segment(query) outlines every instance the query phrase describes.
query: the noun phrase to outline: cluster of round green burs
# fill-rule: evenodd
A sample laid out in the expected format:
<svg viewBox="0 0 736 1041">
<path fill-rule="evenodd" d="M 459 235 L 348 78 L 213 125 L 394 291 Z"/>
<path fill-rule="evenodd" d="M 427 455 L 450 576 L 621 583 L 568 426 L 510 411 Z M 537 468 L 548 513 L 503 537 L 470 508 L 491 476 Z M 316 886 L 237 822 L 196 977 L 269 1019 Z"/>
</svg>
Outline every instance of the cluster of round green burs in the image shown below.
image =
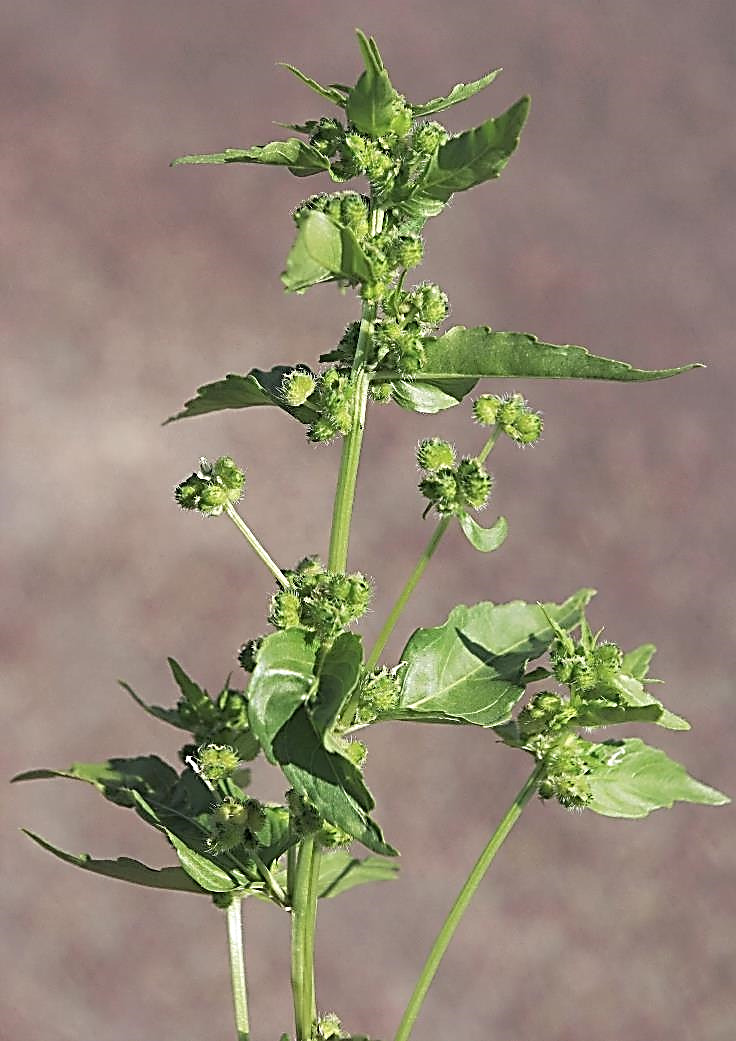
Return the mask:
<svg viewBox="0 0 736 1041">
<path fill-rule="evenodd" d="M 292 407 L 308 404 L 318 414 L 307 430 L 307 439 L 315 443 L 326 442 L 338 435 L 346 435 L 351 429 L 354 398 L 354 387 L 348 376 L 336 367 L 330 367 L 317 377 L 303 368 L 296 368 L 283 377 L 281 394 L 285 402 Z"/>
<path fill-rule="evenodd" d="M 207 821 L 210 833 L 207 844 L 214 852 L 221 853 L 230 851 L 239 846 L 254 847 L 258 844 L 257 835 L 263 828 L 267 821 L 265 809 L 259 801 L 251 798 L 243 799 L 228 796 L 219 803 L 209 815 Z"/>
<path fill-rule="evenodd" d="M 590 801 L 590 788 L 585 776 L 588 771 L 585 755 L 589 744 L 572 731 L 576 714 L 576 710 L 569 700 L 553 692 L 543 691 L 534 696 L 518 715 L 517 724 L 520 744 L 544 766 L 538 789 L 539 796 L 544 800 L 555 798 L 566 808 L 581 809 Z"/>
<path fill-rule="evenodd" d="M 198 749 L 196 758 L 199 774 L 213 785 L 232 776 L 240 762 L 240 758 L 234 749 L 229 745 L 207 744 Z"/>
<path fill-rule="evenodd" d="M 583 698 L 601 688 L 607 700 L 619 700 L 613 682 L 621 670 L 623 661 L 623 653 L 616 643 L 609 642 L 597 643 L 597 637 L 592 637 L 585 631 L 582 641 L 576 642 L 570 637 L 558 635 L 550 648 L 550 655 L 555 676 L 558 681 L 568 686 L 573 694 Z"/>
<path fill-rule="evenodd" d="M 196 510 L 207 516 L 218 516 L 229 506 L 242 498 L 245 482 L 245 475 L 230 456 L 222 456 L 213 463 L 202 457 L 199 469 L 175 488 L 175 500 L 183 509 Z"/>
<path fill-rule="evenodd" d="M 464 457 L 456 465 L 454 450 L 449 443 L 437 438 L 420 441 L 417 450 L 417 465 L 426 472 L 419 484 L 419 489 L 429 502 L 428 509 L 433 506 L 441 516 L 458 515 L 470 508 L 479 510 L 486 505 L 492 489 L 492 477 L 476 457 Z"/>
<path fill-rule="evenodd" d="M 484 395 L 475 400 L 473 406 L 474 419 L 483 425 L 497 425 L 506 436 L 523 445 L 532 444 L 539 440 L 543 429 L 542 414 L 531 410 L 521 394 L 513 394 L 504 396 Z"/>
<path fill-rule="evenodd" d="M 398 705 L 400 696 L 402 676 L 405 667 L 401 664 L 393 668 L 382 667 L 365 673 L 361 680 L 355 722 L 359 724 L 369 724 L 374 722 L 378 719 L 390 715 Z"/>
<path fill-rule="evenodd" d="M 285 575 L 289 582 L 288 588 L 277 590 L 272 599 L 269 622 L 277 628 L 282 629 L 297 627 L 304 629 L 320 642 L 329 643 L 341 632 L 365 613 L 372 598 L 372 584 L 361 573 L 345 574 L 326 570 L 316 557 L 308 557 L 301 561 L 295 570 L 286 570 Z"/>
</svg>

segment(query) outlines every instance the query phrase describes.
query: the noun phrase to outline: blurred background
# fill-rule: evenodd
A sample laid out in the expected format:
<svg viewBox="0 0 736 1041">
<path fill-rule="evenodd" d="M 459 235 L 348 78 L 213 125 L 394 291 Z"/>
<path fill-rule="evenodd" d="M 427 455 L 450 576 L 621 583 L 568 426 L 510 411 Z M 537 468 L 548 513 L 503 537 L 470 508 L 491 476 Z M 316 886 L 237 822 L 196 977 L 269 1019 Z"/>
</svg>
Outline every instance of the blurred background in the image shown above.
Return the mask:
<svg viewBox="0 0 736 1041">
<path fill-rule="evenodd" d="M 1 37 L 3 284 L 2 464 L 4 509 L 2 638 L 5 778 L 23 769 L 147 752 L 174 756 L 177 733 L 143 715 L 115 685 L 119 676 L 156 704 L 175 700 L 164 657 L 173 654 L 210 690 L 234 667 L 238 644 L 263 630 L 269 579 L 231 526 L 176 511 L 170 492 L 202 455 L 232 454 L 248 468 L 247 518 L 282 564 L 325 549 L 339 447 L 310 447 L 300 426 L 271 409 L 227 413 L 160 428 L 200 384 L 230 372 L 313 359 L 336 343 L 357 302 L 323 286 L 300 298 L 283 296 L 278 277 L 294 233 L 288 210 L 323 183 L 257 167 L 167 168 L 175 155 L 260 143 L 281 135 L 271 120 L 299 121 L 322 114 L 319 100 L 275 63 L 288 60 L 324 81 L 354 82 L 360 68 L 353 27 L 375 33 L 397 87 L 418 102 L 502 64 L 506 70 L 488 91 L 442 117 L 453 131 L 477 124 L 529 91 L 534 105 L 520 148 L 501 179 L 460 196 L 428 229 L 425 273 L 449 292 L 455 323 L 526 331 L 653 368 L 702 359 L 709 369 L 649 385 L 506 383 L 495 389 L 523 391 L 546 416 L 544 441 L 532 451 L 501 443 L 491 462 L 497 481 L 492 509 L 509 517 L 511 535 L 501 552 L 484 559 L 451 531 L 390 648 L 394 661 L 413 626 L 440 624 L 456 601 L 561 599 L 584 584 L 599 588 L 590 622 L 626 648 L 652 640 L 668 706 L 692 720 L 693 734 L 650 734 L 697 776 L 733 794 L 734 517 L 733 400 L 734 51 L 736 10 L 730 0 L 554 0 L 550 2 L 256 3 L 232 0 L 28 0 L 4 7 Z M 641 822 L 613 821 L 535 803 L 512 836 L 462 926 L 416 1028 L 416 1041 L 733 1041 L 735 811 L 681 806 Z M 206 899 L 143 890 L 76 872 L 31 846 L 15 829 L 25 824 L 70 851 L 173 862 L 157 836 L 83 786 L 58 781 L 3 789 L 2 1041 L 212 1041 L 232 1036 L 223 923 Z M 318 937 L 319 1002 L 355 1031 L 390 1037 L 430 943 L 458 886 L 525 775 L 528 763 L 484 733 L 395 725 L 370 732 L 367 774 L 387 836 L 403 850 L 401 880 L 323 904 Z M 376 578 L 377 605 L 362 629 L 369 640 L 428 537 L 412 454 L 417 438 L 439 433 L 469 453 L 481 444 L 466 406 L 436 419 L 388 408 L 371 410 L 350 562 Z M 287 917 L 249 903 L 246 916 L 254 1041 L 273 1041 L 290 1026 Z M 258 766 L 256 791 L 279 799 L 284 785 L 275 771 Z"/>
</svg>

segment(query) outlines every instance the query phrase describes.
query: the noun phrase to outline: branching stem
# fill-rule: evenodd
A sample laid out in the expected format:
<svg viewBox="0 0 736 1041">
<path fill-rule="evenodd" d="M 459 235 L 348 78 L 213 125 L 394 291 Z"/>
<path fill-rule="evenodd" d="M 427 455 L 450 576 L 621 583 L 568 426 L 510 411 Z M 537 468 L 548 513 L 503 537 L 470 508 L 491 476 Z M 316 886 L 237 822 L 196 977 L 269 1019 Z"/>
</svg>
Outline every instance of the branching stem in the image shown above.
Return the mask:
<svg viewBox="0 0 736 1041">
<path fill-rule="evenodd" d="M 535 792 L 544 767 L 541 763 L 536 767 L 519 792 L 478 859 L 460 891 L 445 920 L 429 953 L 395 1036 L 395 1041 L 407 1041 L 427 993 L 449 944 L 474 894 L 498 851 L 525 807 Z"/>
<path fill-rule="evenodd" d="M 225 507 L 226 514 L 244 536 L 256 554 L 283 588 L 287 589 L 290 585 L 289 581 L 279 568 L 251 530 L 242 519 L 232 504 L 228 503 Z"/>
<path fill-rule="evenodd" d="M 386 645 L 408 601 L 421 578 L 453 518 L 449 516 L 440 520 L 433 532 L 418 562 L 401 591 L 388 616 L 373 648 L 366 662 L 366 669 L 369 671 L 375 668 Z M 496 425 L 483 447 L 476 457 L 479 462 L 483 463 L 492 450 L 500 434 L 500 428 Z"/>
</svg>

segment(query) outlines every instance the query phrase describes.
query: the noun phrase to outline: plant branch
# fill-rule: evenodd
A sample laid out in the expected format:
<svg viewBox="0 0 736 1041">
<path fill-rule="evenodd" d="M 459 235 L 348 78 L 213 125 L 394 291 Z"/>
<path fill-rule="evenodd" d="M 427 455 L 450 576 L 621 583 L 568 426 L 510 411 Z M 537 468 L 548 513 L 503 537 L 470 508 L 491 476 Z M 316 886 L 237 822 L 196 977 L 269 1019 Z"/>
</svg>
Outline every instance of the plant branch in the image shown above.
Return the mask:
<svg viewBox="0 0 736 1041">
<path fill-rule="evenodd" d="M 369 671 L 375 668 L 382 653 L 407 603 L 449 526 L 452 520 L 452 515 L 441 519 L 435 528 L 426 547 L 421 555 L 417 564 L 401 591 L 391 610 L 372 650 L 366 662 L 366 669 Z M 483 463 L 492 450 L 500 434 L 500 428 L 497 424 L 476 458 L 479 462 Z"/>
<path fill-rule="evenodd" d="M 407 1041 L 433 979 L 450 942 L 473 896 L 495 856 L 528 802 L 537 789 L 537 785 L 544 768 L 543 764 L 538 764 L 523 786 L 479 857 L 451 908 L 429 953 L 395 1036 L 395 1041 Z"/>
<path fill-rule="evenodd" d="M 292 896 L 292 913 L 291 981 L 294 1004 L 296 1041 L 311 1041 L 316 1015 L 316 1006 L 314 976 L 314 911 L 310 906 L 313 866 L 315 855 L 315 840 L 313 836 L 307 836 L 302 839 L 298 853 Z"/>
<path fill-rule="evenodd" d="M 288 589 L 291 584 L 256 537 L 237 512 L 232 504 L 228 503 L 225 507 L 225 512 L 245 538 L 256 554 L 283 588 Z"/>
<path fill-rule="evenodd" d="M 235 897 L 227 910 L 227 931 L 231 981 L 237 1037 L 237 1041 L 249 1041 L 249 1027 L 246 982 L 243 942 L 241 903 L 241 898 Z"/>
</svg>

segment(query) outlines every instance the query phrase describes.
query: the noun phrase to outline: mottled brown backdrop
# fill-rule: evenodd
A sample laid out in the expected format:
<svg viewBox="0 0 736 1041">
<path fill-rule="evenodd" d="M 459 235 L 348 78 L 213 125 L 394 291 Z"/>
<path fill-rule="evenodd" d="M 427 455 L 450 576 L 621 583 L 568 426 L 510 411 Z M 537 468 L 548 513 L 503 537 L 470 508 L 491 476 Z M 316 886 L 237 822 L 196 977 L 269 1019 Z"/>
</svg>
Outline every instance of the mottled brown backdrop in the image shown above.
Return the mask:
<svg viewBox="0 0 736 1041">
<path fill-rule="evenodd" d="M 279 170 L 242 167 L 168 169 L 173 155 L 268 141 L 275 121 L 318 115 L 320 102 L 274 63 L 286 59 L 326 80 L 351 81 L 358 71 L 354 25 L 376 33 L 399 88 L 418 101 L 501 64 L 507 69 L 490 90 L 447 115 L 453 130 L 479 122 L 528 90 L 535 100 L 523 143 L 501 180 L 464 195 L 429 229 L 426 271 L 451 294 L 454 322 L 524 330 L 652 367 L 703 359 L 709 369 L 650 386 L 517 384 L 546 415 L 545 441 L 531 452 L 503 445 L 494 459 L 496 507 L 509 517 L 511 534 L 501 553 L 482 559 L 453 533 L 408 612 L 405 627 L 438 624 L 457 600 L 562 597 L 583 584 L 600 588 L 591 620 L 624 645 L 655 641 L 669 704 L 694 722 L 692 735 L 657 733 L 658 742 L 699 776 L 732 792 L 734 611 L 733 439 L 734 7 L 731 0 L 569 0 L 258 3 L 230 0 L 17 0 L 0 15 L 3 251 L 3 607 L 4 777 L 24 768 L 148 751 L 174 754 L 176 735 L 142 715 L 114 684 L 122 676 L 154 702 L 173 699 L 164 656 L 171 653 L 211 688 L 233 667 L 236 646 L 261 629 L 270 582 L 230 527 L 177 512 L 169 491 L 200 455 L 230 452 L 249 467 L 248 517 L 281 561 L 324 550 L 338 449 L 307 446 L 301 428 L 266 409 L 159 427 L 200 382 L 254 366 L 311 359 L 334 344 L 356 303 L 328 288 L 285 299 L 278 278 L 293 232 L 288 210 L 314 186 Z M 643 822 L 618 822 L 535 804 L 512 837 L 464 922 L 416 1030 L 420 1041 L 734 1041 L 734 865 L 733 810 L 681 807 Z M 172 860 L 154 835 L 86 789 L 58 782 L 4 789 L 2 876 L 2 1041 L 220 1041 L 232 1035 L 222 922 L 206 900 L 146 891 L 84 875 L 45 856 L 14 829 L 26 824 L 71 850 Z M 371 733 L 368 774 L 388 836 L 403 848 L 401 881 L 328 903 L 319 926 L 319 1001 L 358 1031 L 388 1038 L 451 896 L 528 767 L 485 733 L 395 726 Z M 426 539 L 411 449 L 422 434 L 446 433 L 467 449 L 479 443 L 464 408 L 433 421 L 388 409 L 371 412 L 350 561 L 377 578 L 377 610 L 364 627 L 369 637 Z M 286 918 L 261 905 L 246 909 L 254 1041 L 274 1041 L 289 1025 Z M 273 798 L 283 789 L 275 772 L 258 769 L 258 781 Z"/>
</svg>

